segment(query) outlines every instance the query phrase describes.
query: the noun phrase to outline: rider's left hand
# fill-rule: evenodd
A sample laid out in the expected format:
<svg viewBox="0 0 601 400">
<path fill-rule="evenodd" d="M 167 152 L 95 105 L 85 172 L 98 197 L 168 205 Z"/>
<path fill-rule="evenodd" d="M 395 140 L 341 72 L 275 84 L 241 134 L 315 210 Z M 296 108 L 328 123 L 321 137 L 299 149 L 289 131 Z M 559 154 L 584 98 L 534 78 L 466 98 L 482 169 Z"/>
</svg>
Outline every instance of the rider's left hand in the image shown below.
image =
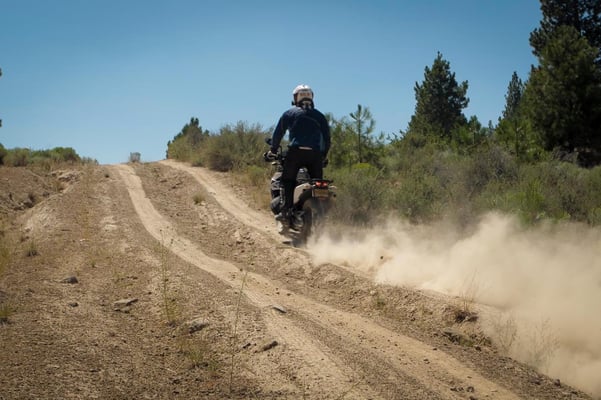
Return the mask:
<svg viewBox="0 0 601 400">
<path fill-rule="evenodd" d="M 272 161 L 277 159 L 277 155 L 270 150 L 263 155 L 265 160 L 268 161 Z"/>
</svg>

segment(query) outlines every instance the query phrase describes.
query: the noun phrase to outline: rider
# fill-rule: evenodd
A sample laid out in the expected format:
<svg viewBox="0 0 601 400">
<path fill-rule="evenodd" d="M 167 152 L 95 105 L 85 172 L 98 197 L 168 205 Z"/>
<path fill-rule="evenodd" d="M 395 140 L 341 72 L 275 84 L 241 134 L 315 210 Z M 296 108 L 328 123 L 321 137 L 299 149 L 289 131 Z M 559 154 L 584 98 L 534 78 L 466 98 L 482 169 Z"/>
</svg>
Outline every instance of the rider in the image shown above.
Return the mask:
<svg viewBox="0 0 601 400">
<path fill-rule="evenodd" d="M 306 167 L 310 177 L 316 179 L 323 179 L 323 166 L 330 148 L 330 130 L 328 122 L 324 115 L 314 107 L 314 95 L 312 89 L 306 85 L 299 85 L 293 89 L 293 107 L 283 113 L 276 126 L 272 136 L 271 148 L 268 154 L 271 157 L 275 157 L 282 139 L 287 131 L 289 132 L 289 140 L 288 151 L 284 163 L 281 179 L 284 191 L 284 202 L 282 210 L 275 218 L 284 225 L 290 225 L 292 216 L 293 196 L 298 171 L 302 167 Z"/>
</svg>

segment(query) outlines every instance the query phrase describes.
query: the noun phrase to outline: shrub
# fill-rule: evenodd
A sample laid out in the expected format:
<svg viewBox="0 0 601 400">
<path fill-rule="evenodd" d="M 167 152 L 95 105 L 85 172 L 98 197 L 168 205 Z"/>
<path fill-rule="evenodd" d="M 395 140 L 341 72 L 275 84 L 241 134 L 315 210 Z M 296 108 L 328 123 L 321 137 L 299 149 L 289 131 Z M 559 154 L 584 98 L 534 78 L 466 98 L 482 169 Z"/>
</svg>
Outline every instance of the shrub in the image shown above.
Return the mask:
<svg viewBox="0 0 601 400">
<path fill-rule="evenodd" d="M 586 211 L 586 221 L 592 225 L 597 225 L 601 224 L 601 167 L 597 167 L 587 171 L 587 173 L 584 179 L 585 180 L 583 194 Z"/>
<path fill-rule="evenodd" d="M 468 167 L 465 173 L 466 190 L 471 194 L 479 193 L 492 182 L 512 182 L 516 180 L 518 175 L 518 167 L 514 158 L 508 153 L 500 147 L 495 145 L 482 146 L 473 155 L 468 158 Z"/>
<path fill-rule="evenodd" d="M 368 164 L 359 164 L 349 169 L 341 169 L 332 173 L 333 180 L 338 189 L 337 193 L 336 206 L 333 211 L 332 216 L 339 222 L 345 223 L 364 224 L 369 222 L 371 218 L 377 216 L 379 210 L 383 209 L 387 192 L 380 172 Z"/>
<path fill-rule="evenodd" d="M 206 141 L 201 153 L 202 158 L 207 167 L 219 171 L 229 171 L 233 169 L 244 168 L 250 165 L 263 165 L 263 161 L 260 155 L 267 149 L 264 140 L 267 134 L 259 125 L 254 125 L 250 126 L 244 122 L 239 122 L 235 125 L 227 125 L 221 128 L 220 133 L 209 137 Z"/>
<path fill-rule="evenodd" d="M 216 139 L 221 137 L 216 137 L 212 140 L 209 140 L 206 147 L 203 152 L 204 156 L 202 157 L 205 162 L 205 165 L 209 168 L 216 171 L 224 172 L 232 170 L 236 166 L 239 159 L 234 149 L 223 145 L 224 140 Z"/>
<path fill-rule="evenodd" d="M 420 222 L 432 220 L 436 217 L 440 217 L 443 209 L 442 205 L 445 195 L 442 186 L 436 176 L 432 174 L 420 173 L 421 174 L 405 175 L 394 188 L 391 193 L 388 204 L 391 209 L 395 210 L 404 218 L 406 218 L 413 222 Z"/>
<path fill-rule="evenodd" d="M 4 163 L 4 157 L 6 156 L 7 152 L 7 151 L 4 146 L 0 143 L 0 165 L 3 165 Z"/>
<path fill-rule="evenodd" d="M 8 166 L 17 167 L 22 167 L 28 165 L 28 161 L 31 153 L 29 149 L 21 148 L 14 148 L 16 149 L 9 150 L 6 155 L 3 159 L 4 165 Z"/>
<path fill-rule="evenodd" d="M 49 150 L 32 150 L 25 148 L 4 149 L 5 151 L 3 156 L 0 148 L 1 164 L 13 167 L 24 167 L 30 165 L 35 165 L 40 167 L 45 170 L 51 170 L 54 165 L 67 162 L 71 164 L 83 162 L 73 148 L 56 147 Z"/>
</svg>

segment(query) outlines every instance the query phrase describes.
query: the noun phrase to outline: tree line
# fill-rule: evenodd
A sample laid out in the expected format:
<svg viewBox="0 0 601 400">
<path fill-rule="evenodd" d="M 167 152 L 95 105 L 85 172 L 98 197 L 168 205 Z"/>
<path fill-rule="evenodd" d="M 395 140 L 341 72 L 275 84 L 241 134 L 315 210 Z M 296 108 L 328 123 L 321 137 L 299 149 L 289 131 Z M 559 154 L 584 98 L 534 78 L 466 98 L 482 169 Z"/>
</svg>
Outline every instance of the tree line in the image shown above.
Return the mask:
<svg viewBox="0 0 601 400">
<path fill-rule="evenodd" d="M 41 150 L 33 150 L 26 148 L 20 148 L 6 149 L 0 142 L 0 166 L 18 167 L 35 166 L 41 166 L 49 168 L 54 164 L 68 163 L 69 164 L 90 163 L 97 164 L 97 161 L 86 157 L 80 157 L 74 149 L 70 147 L 56 147 L 51 149 Z"/>
<path fill-rule="evenodd" d="M 528 79 L 524 81 L 514 72 L 508 85 L 505 108 L 495 127 L 491 122 L 484 128 L 475 116 L 467 119 L 463 112 L 468 105 L 468 81 L 458 82 L 448 60 L 439 52 L 432 65 L 425 68 L 423 81 L 414 86 L 416 103 L 415 110 L 406 130 L 393 139 L 402 139 L 415 142 L 438 141 L 449 147 L 472 149 L 486 141 L 492 141 L 503 145 L 521 162 L 534 162 L 551 157 L 572 161 L 581 166 L 590 167 L 601 164 L 601 3 L 597 0 L 541 0 L 541 8 L 543 17 L 538 28 L 531 33 L 529 40 L 538 62 L 538 66 L 532 66 Z M 333 158 L 338 163 L 371 161 L 367 155 L 381 147 L 382 139 L 370 140 L 373 121 L 368 109 L 359 105 L 356 111 L 350 114 L 352 121 L 333 121 L 337 142 L 342 144 Z"/>
<path fill-rule="evenodd" d="M 500 119 L 485 126 L 475 117 L 467 118 L 463 111 L 469 104 L 468 81 L 458 81 L 448 60 L 439 52 L 431 65 L 425 67 L 423 81 L 415 83 L 415 110 L 406 129 L 390 135 L 374 134 L 375 122 L 368 107 L 359 104 L 353 112 L 339 118 L 327 113 L 332 130 L 332 144 L 328 173 L 338 181 L 342 190 L 338 210 L 354 222 L 367 222 L 374 212 L 392 212 L 417 222 L 447 217 L 450 211 L 455 220 L 462 223 L 490 210 L 499 210 L 517 214 L 528 224 L 547 218 L 585 221 L 595 225 L 601 222 L 601 177 L 601 127 L 601 3 L 597 0 L 541 0 L 542 19 L 528 39 L 539 64 L 532 66 L 527 79 L 523 80 L 514 72 L 508 83 L 505 106 Z M 201 128 L 198 119 L 193 118 L 168 144 L 167 157 L 184 159 L 219 170 L 261 168 L 260 161 L 250 154 L 265 149 L 261 139 L 271 132 L 243 123 L 226 126 L 215 136 Z"/>
</svg>

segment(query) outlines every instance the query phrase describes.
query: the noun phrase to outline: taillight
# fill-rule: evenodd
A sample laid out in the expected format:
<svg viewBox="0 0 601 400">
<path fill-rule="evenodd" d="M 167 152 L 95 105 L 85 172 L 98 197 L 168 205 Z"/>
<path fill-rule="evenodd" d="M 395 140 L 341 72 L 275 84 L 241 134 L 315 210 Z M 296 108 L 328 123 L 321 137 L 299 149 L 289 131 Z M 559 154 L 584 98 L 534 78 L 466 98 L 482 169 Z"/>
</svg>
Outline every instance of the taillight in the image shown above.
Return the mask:
<svg viewBox="0 0 601 400">
<path fill-rule="evenodd" d="M 319 188 L 327 188 L 328 186 L 328 182 L 326 181 L 316 181 L 315 184 L 316 187 Z"/>
</svg>

